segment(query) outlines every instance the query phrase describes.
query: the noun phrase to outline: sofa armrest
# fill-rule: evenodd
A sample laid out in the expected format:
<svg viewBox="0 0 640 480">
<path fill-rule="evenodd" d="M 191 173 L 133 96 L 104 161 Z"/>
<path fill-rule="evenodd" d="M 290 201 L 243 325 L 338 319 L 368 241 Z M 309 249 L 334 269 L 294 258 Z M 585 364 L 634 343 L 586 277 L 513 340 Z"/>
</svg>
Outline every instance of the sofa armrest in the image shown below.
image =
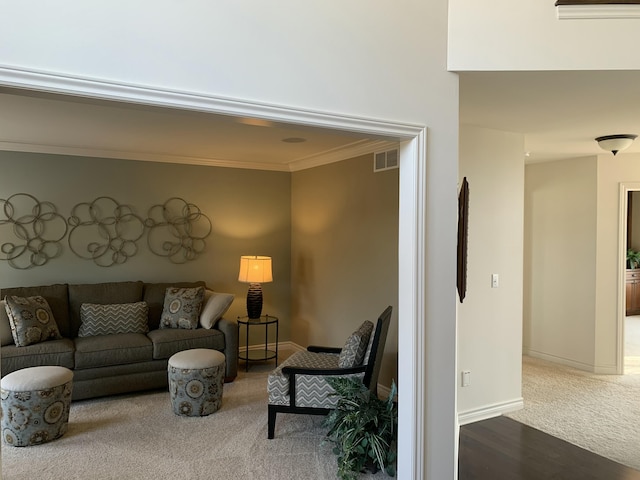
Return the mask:
<svg viewBox="0 0 640 480">
<path fill-rule="evenodd" d="M 236 319 L 226 318 L 224 317 L 219 319 L 215 326 L 219 330 L 225 335 L 225 342 L 224 353 L 226 361 L 225 381 L 230 382 L 234 380 L 237 375 L 238 361 L 238 325 Z"/>
</svg>

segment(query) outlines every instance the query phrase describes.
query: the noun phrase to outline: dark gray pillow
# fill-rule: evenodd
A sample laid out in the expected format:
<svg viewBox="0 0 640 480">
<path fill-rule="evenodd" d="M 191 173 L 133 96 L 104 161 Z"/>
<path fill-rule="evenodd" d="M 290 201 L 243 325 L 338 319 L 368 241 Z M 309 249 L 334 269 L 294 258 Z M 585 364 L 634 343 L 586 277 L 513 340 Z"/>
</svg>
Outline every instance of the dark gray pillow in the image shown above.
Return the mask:
<svg viewBox="0 0 640 480">
<path fill-rule="evenodd" d="M 123 333 L 148 333 L 148 307 L 146 302 L 134 302 L 136 303 L 116 304 L 106 304 L 108 305 L 83 303 L 80 310 L 81 322 L 78 336 L 83 337 L 116 334 Z"/>
<path fill-rule="evenodd" d="M 350 335 L 341 351 L 338 364 L 340 368 L 349 368 L 361 365 L 365 355 L 371 334 L 373 331 L 373 323 L 367 320 L 351 335 Z"/>
<path fill-rule="evenodd" d="M 169 287 L 166 291 L 160 325 L 160 329 L 170 328 L 194 329 L 198 327 L 198 322 L 204 294 L 204 287 L 186 288 Z"/>
<path fill-rule="evenodd" d="M 10 322 L 14 342 L 18 347 L 26 346 L 48 340 L 56 340 L 62 338 L 59 331 L 52 312 L 46 300 L 41 296 L 21 297 L 12 295 L 8 295 L 5 299 L 6 303 L 6 312 Z"/>
</svg>

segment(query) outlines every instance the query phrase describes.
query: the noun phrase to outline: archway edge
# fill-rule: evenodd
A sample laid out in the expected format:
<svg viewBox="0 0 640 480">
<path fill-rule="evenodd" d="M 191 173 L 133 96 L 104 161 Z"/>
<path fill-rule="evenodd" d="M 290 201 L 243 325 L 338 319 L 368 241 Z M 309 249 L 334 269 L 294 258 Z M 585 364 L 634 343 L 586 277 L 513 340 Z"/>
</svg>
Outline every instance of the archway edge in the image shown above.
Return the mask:
<svg viewBox="0 0 640 480">
<path fill-rule="evenodd" d="M 427 379 L 424 373 L 427 360 L 425 323 L 426 309 L 426 198 L 427 128 L 421 125 L 308 110 L 239 99 L 232 99 L 187 92 L 80 77 L 75 77 L 56 73 L 0 67 L 0 86 L 88 98 L 212 113 L 240 117 L 260 118 L 285 123 L 362 133 L 401 140 L 400 158 L 399 291 L 398 320 L 398 352 L 400 413 L 399 417 L 398 478 L 426 478 L 425 458 L 431 458 L 425 436 L 427 392 Z"/>
</svg>

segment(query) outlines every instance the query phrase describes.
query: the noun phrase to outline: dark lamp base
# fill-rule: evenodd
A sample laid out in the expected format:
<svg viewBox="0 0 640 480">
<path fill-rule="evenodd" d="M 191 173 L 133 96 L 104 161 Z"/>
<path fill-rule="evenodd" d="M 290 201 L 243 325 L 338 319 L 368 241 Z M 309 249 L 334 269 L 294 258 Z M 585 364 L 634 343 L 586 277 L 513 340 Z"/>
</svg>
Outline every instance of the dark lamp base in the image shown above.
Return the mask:
<svg viewBox="0 0 640 480">
<path fill-rule="evenodd" d="M 261 285 L 260 283 L 250 283 L 247 296 L 247 312 L 249 319 L 259 319 L 261 315 L 263 300 Z"/>
</svg>

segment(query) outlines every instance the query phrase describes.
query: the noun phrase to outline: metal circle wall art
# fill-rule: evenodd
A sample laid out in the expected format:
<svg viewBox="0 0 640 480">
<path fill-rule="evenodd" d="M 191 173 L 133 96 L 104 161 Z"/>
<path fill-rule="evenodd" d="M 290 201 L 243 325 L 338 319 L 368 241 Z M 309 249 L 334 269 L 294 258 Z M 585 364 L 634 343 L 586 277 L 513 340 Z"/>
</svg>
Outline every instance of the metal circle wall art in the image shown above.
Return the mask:
<svg viewBox="0 0 640 480">
<path fill-rule="evenodd" d="M 179 264 L 194 260 L 205 250 L 205 238 L 209 236 L 212 230 L 212 224 L 208 217 L 195 205 L 177 197 L 173 197 L 161 205 L 155 205 L 150 208 L 145 224 L 149 230 L 147 238 L 149 249 L 156 255 L 168 258 L 171 262 Z"/>
<path fill-rule="evenodd" d="M 0 260 L 7 261 L 11 268 L 24 269 L 45 265 L 48 261 L 61 255 L 63 251 L 63 239 L 68 235 L 67 241 L 70 249 L 77 257 L 93 261 L 97 266 L 106 267 L 123 264 L 138 253 L 141 238 L 147 233 L 147 244 L 151 253 L 163 257 L 176 264 L 181 264 L 197 259 L 206 249 L 205 239 L 212 233 L 212 222 L 197 206 L 181 198 L 172 197 L 163 204 L 153 205 L 148 212 L 148 218 L 142 219 L 130 205 L 121 204 L 111 197 L 101 196 L 90 202 L 77 203 L 72 209 L 70 216 L 66 219 L 51 202 L 42 202 L 30 194 L 18 193 L 0 200 Z"/>
<path fill-rule="evenodd" d="M 63 216 L 58 213 L 55 205 L 49 202 L 41 202 L 34 196 L 24 193 L 18 193 L 0 201 L 3 215 L 0 216 L 0 238 L 2 242 L 0 246 L 0 259 L 8 262 L 10 266 L 16 269 L 26 269 L 44 265 L 50 260 L 60 255 L 62 248 L 61 242 L 67 232 L 67 225 Z"/>
<path fill-rule="evenodd" d="M 111 197 L 99 197 L 90 203 L 81 203 L 74 206 L 68 220 L 70 228 L 68 241 L 71 251 L 81 258 L 92 260 L 97 265 L 105 267 L 124 263 L 138 252 L 137 242 L 145 233 L 144 221 L 137 215 L 130 206 L 120 204 Z"/>
</svg>

